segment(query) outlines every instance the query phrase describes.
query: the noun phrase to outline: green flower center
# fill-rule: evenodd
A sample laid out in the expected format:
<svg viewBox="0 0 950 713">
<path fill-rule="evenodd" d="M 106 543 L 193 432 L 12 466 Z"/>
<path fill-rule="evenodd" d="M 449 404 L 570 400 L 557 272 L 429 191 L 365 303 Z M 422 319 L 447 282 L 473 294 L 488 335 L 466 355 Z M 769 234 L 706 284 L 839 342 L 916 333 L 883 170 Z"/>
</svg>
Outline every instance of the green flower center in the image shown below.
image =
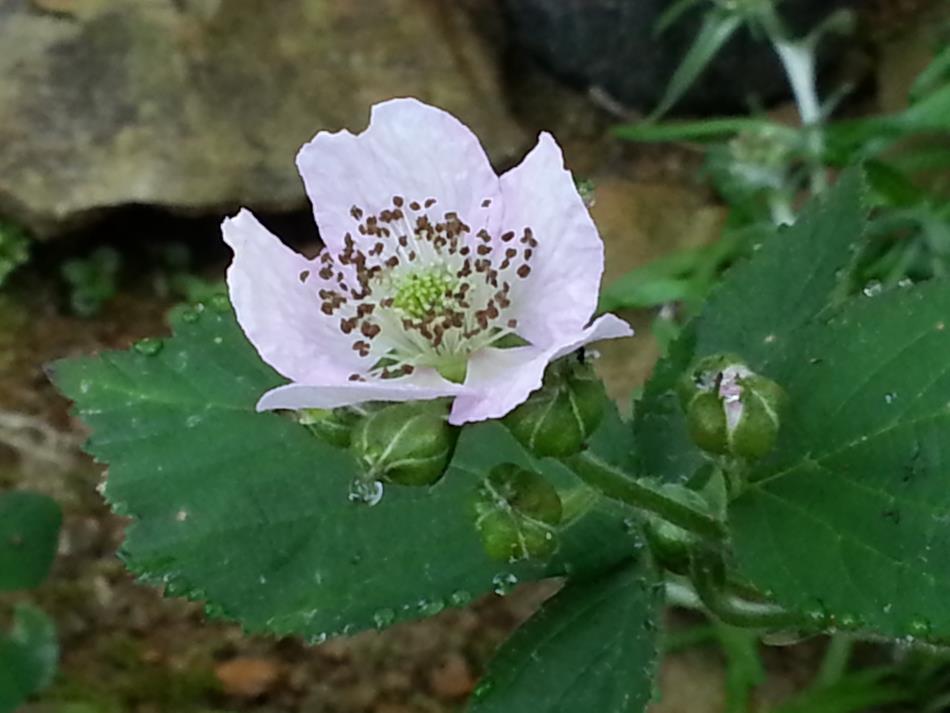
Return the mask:
<svg viewBox="0 0 950 713">
<path fill-rule="evenodd" d="M 435 268 L 413 272 L 401 278 L 395 288 L 393 299 L 393 306 L 410 318 L 420 319 L 443 312 L 452 296 L 459 287 L 459 280 L 442 269 Z"/>
</svg>

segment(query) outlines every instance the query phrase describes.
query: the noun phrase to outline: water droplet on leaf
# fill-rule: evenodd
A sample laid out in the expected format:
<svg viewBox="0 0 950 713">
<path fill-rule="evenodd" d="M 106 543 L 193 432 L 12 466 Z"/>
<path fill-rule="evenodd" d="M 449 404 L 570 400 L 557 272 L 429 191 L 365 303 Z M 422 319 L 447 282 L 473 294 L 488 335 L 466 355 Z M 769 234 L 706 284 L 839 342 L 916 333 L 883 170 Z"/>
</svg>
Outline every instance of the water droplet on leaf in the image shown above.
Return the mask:
<svg viewBox="0 0 950 713">
<path fill-rule="evenodd" d="M 145 338 L 135 343 L 134 348 L 138 353 L 148 356 L 154 356 L 161 352 L 164 345 L 162 339 L 150 338 Z"/>
<path fill-rule="evenodd" d="M 472 598 L 470 593 L 464 590 L 457 590 L 450 595 L 449 600 L 452 606 L 460 607 L 469 603 Z"/>
<path fill-rule="evenodd" d="M 865 296 L 869 297 L 873 297 L 881 294 L 884 288 L 881 282 L 874 280 L 866 284 L 862 291 Z"/>
<path fill-rule="evenodd" d="M 385 608 L 376 611 L 373 615 L 374 626 L 378 629 L 383 629 L 387 628 L 393 624 L 396 618 L 396 614 L 395 611 L 389 608 Z"/>
<path fill-rule="evenodd" d="M 420 599 L 416 607 L 420 615 L 428 617 L 429 616 L 433 616 L 441 612 L 445 608 L 445 604 L 443 600 L 438 598 L 433 599 Z"/>
<path fill-rule="evenodd" d="M 492 582 L 494 593 L 504 596 L 510 593 L 518 583 L 518 579 L 517 576 L 511 573 L 500 573 L 494 576 Z"/>
<path fill-rule="evenodd" d="M 357 478 L 352 481 L 349 492 L 348 498 L 351 502 L 371 507 L 377 505 L 382 499 L 384 492 L 384 487 L 382 482 L 377 480 L 368 481 L 361 478 Z"/>
</svg>

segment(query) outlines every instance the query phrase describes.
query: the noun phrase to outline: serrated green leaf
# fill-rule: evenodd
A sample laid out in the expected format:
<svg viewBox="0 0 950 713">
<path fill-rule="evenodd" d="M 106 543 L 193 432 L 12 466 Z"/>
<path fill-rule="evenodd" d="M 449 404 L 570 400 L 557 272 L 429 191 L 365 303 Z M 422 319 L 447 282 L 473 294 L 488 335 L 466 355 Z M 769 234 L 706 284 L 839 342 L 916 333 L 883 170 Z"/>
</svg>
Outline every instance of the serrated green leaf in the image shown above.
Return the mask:
<svg viewBox="0 0 950 713">
<path fill-rule="evenodd" d="M 950 456 L 950 283 L 941 281 L 852 301 L 826 324 L 815 324 L 798 333 L 799 348 L 779 351 L 769 368 L 790 396 L 776 451 L 749 474 L 754 485 L 731 505 L 730 518 L 737 557 L 742 571 L 760 586 L 770 589 L 782 604 L 801 610 L 820 609 L 837 618 L 888 636 L 950 637 L 950 570 L 950 492 L 947 466 Z"/>
<path fill-rule="evenodd" d="M 61 522 L 61 513 L 56 503 L 47 497 L 36 493 L 21 491 L 12 491 L 0 494 L 0 591 L 24 589 L 35 587 L 45 579 L 55 556 Z"/>
<path fill-rule="evenodd" d="M 713 354 L 738 353 L 755 371 L 772 378 L 770 363 L 794 344 L 794 333 L 832 303 L 841 273 L 851 262 L 864 228 L 863 186 L 860 174 L 853 172 L 846 174 L 826 197 L 809 204 L 796 224 L 769 237 L 749 260 L 733 268 L 708 300 L 700 316 L 688 325 L 657 367 L 635 409 L 634 430 L 639 460 L 638 473 L 683 483 L 706 461 L 690 440 L 675 392 L 676 380 L 695 359 Z"/>
<path fill-rule="evenodd" d="M 550 600 L 504 644 L 476 692 L 468 709 L 469 713 L 511 713 L 519 710 L 537 713 L 576 713 L 583 711 L 602 713 L 641 713 L 651 699 L 657 658 L 656 636 L 662 599 L 662 589 L 652 572 L 646 571 L 642 563 L 632 563 L 601 578 L 568 586 Z"/>
<path fill-rule="evenodd" d="M 33 607 L 24 605 L 15 609 L 12 632 L 7 636 L 0 635 L 0 713 L 11 713 L 30 696 L 50 683 L 55 673 L 58 656 L 58 646 L 54 624 L 44 613 Z"/>
<path fill-rule="evenodd" d="M 122 553 L 130 568 L 152 582 L 167 584 L 167 593 L 208 600 L 209 612 L 238 619 L 249 629 L 316 637 L 430 614 L 446 604 L 479 595 L 500 581 L 522 580 L 572 572 L 577 577 L 597 573 L 628 557 L 633 536 L 624 532 L 622 508 L 588 499 L 589 511 L 571 520 L 559 535 L 560 548 L 550 562 L 496 563 L 483 551 L 471 512 L 479 479 L 498 463 L 511 462 L 546 473 L 559 489 L 577 489 L 581 484 L 564 466 L 534 462 L 501 424 L 480 424 L 463 430 L 450 471 L 432 488 L 390 486 L 374 508 L 349 502 L 346 494 L 357 470 L 349 453 L 324 443 L 286 415 L 254 412 L 258 396 L 281 381 L 248 344 L 230 312 L 184 312 L 174 320 L 175 336 L 162 343 L 149 342 L 138 349 L 57 363 L 52 371 L 57 386 L 77 403 L 76 412 L 94 431 L 87 450 L 110 468 L 105 495 L 116 511 L 133 518 Z"/>
</svg>

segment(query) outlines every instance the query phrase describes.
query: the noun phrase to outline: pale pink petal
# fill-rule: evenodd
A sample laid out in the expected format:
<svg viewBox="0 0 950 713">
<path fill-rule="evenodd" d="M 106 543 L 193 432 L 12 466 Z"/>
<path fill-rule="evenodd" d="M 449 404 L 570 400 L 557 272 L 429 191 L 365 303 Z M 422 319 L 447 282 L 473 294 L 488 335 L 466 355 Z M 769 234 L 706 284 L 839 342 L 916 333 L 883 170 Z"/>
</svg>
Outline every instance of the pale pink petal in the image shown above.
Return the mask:
<svg viewBox="0 0 950 713">
<path fill-rule="evenodd" d="M 544 371 L 549 361 L 549 353 L 531 346 L 506 349 L 488 348 L 480 350 L 470 358 L 465 383 L 466 393 L 456 396 L 449 419 L 453 425 L 502 417 L 527 399 L 528 395 L 541 386 Z"/>
<path fill-rule="evenodd" d="M 413 99 L 395 99 L 373 106 L 369 127 L 358 136 L 344 130 L 336 133 L 321 132 L 300 150 L 296 161 L 311 201 L 322 239 L 334 252 L 342 249 L 344 235 L 349 232 L 358 240 L 358 221 L 351 216 L 351 207 L 355 205 L 369 215 L 393 207 L 392 198 L 397 195 L 408 201 L 424 201 L 433 197 L 437 202 L 428 213 L 432 216 L 454 211 L 475 230 L 493 225 L 492 217 L 499 213 L 499 181 L 477 137 L 463 124 L 446 112 Z M 487 199 L 491 201 L 490 207 L 481 205 Z"/>
<path fill-rule="evenodd" d="M 570 353 L 587 344 L 597 341 L 634 336 L 634 331 L 625 321 L 611 314 L 605 314 L 597 319 L 579 334 L 570 339 L 555 350 L 551 359 L 557 359 Z"/>
<path fill-rule="evenodd" d="M 294 381 L 305 382 L 316 379 L 345 380 L 351 373 L 364 371 L 367 367 L 340 332 L 336 321 L 322 313 L 315 288 L 301 282 L 301 273 L 318 269 L 313 262 L 291 250 L 272 234 L 248 210 L 241 210 L 235 217 L 226 219 L 222 225 L 223 238 L 235 253 L 227 275 L 230 298 L 241 327 L 264 361 L 284 376 Z"/>
<path fill-rule="evenodd" d="M 634 332 L 624 320 L 608 314 L 599 318 L 590 326 L 558 345 L 545 349 L 530 346 L 507 349 L 486 348 L 470 357 L 465 383 L 466 393 L 456 396 L 449 422 L 459 426 L 464 423 L 502 417 L 526 400 L 530 394 L 541 386 L 545 369 L 550 362 L 594 341 L 630 336 Z"/>
<path fill-rule="evenodd" d="M 537 346 L 549 345 L 581 331 L 589 321 L 596 307 L 604 260 L 603 245 L 596 228 L 569 172 L 565 169 L 561 150 L 550 134 L 542 133 L 536 146 L 519 165 L 501 176 L 503 208 L 502 229 L 520 235 L 529 226 L 539 244 L 531 259 L 531 272 L 527 279 L 515 281 L 514 302 L 519 334 Z"/>
<path fill-rule="evenodd" d="M 272 389 L 263 395 L 256 406 L 259 411 L 283 409 L 294 410 L 308 408 L 335 408 L 370 401 L 403 401 L 426 400 L 455 395 L 465 390 L 463 386 L 443 380 L 434 370 L 420 369 L 411 375 L 397 379 L 375 380 L 362 382 L 346 381 L 334 383 L 327 381 L 316 384 L 290 384 Z"/>
</svg>

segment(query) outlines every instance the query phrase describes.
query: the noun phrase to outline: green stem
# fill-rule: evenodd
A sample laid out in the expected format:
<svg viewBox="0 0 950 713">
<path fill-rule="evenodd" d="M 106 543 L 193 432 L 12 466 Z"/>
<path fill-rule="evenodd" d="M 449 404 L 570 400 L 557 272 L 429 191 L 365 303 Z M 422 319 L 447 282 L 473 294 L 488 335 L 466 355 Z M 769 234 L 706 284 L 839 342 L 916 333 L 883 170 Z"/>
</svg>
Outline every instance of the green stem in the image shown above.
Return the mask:
<svg viewBox="0 0 950 713">
<path fill-rule="evenodd" d="M 670 496 L 669 489 L 676 486 L 663 486 L 647 479 L 636 479 L 617 467 L 604 461 L 587 451 L 565 459 L 566 464 L 586 483 L 608 497 L 625 503 L 639 509 L 648 511 L 684 529 L 706 538 L 721 539 L 725 537 L 725 528 L 720 521 Z"/>
<path fill-rule="evenodd" d="M 813 684 L 814 689 L 827 688 L 839 682 L 846 672 L 850 661 L 854 645 L 854 639 L 851 635 L 838 633 L 831 636 L 820 667 Z"/>
<path fill-rule="evenodd" d="M 693 561 L 692 578 L 698 596 L 707 609 L 721 621 L 732 626 L 745 628 L 782 629 L 801 627 L 805 624 L 802 617 L 773 603 L 746 600 L 725 591 L 721 577 L 717 575 L 717 563 L 712 563 L 706 558 L 698 557 Z"/>
</svg>

